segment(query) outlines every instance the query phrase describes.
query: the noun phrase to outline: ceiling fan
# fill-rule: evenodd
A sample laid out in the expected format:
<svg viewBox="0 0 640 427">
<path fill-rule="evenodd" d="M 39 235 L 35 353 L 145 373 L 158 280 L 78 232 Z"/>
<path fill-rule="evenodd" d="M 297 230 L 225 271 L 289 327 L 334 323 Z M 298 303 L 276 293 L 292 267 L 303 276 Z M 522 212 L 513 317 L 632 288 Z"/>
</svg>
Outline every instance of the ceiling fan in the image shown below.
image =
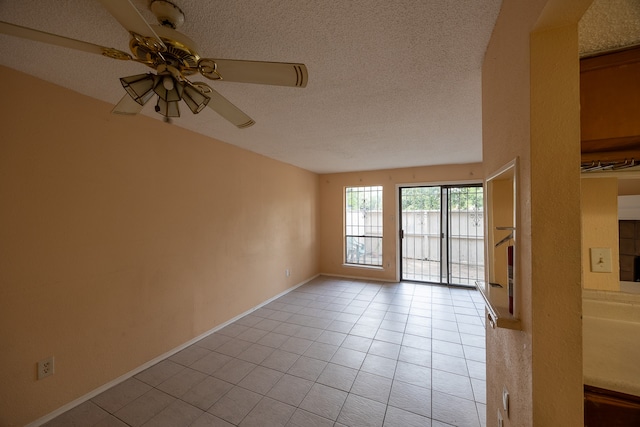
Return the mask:
<svg viewBox="0 0 640 427">
<path fill-rule="evenodd" d="M 184 14 L 178 6 L 167 0 L 151 0 L 150 7 L 160 25 L 149 25 L 130 0 L 98 0 L 131 35 L 129 46 L 131 53 L 0 21 L 0 33 L 101 55 L 114 59 L 135 61 L 151 67 L 155 72 L 120 78 L 121 83 L 127 93 L 112 111 L 119 114 L 137 114 L 153 96 L 157 95 L 155 111 L 164 116 L 166 121 L 180 116 L 178 102 L 183 100 L 193 113 L 197 114 L 207 106 L 238 127 L 245 128 L 254 125 L 254 120 L 204 82 L 190 81 L 191 76 L 200 75 L 214 81 L 229 81 L 305 88 L 308 78 L 308 73 L 305 65 L 300 63 L 270 62 L 209 58 L 200 57 L 194 42 L 176 30 L 184 21 Z"/>
</svg>

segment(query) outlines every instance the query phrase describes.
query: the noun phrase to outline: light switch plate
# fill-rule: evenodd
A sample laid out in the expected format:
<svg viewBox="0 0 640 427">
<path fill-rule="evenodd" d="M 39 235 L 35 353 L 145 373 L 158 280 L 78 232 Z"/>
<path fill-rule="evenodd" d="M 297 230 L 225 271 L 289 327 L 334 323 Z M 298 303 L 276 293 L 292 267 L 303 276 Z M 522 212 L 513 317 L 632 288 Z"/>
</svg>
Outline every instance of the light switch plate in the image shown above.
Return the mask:
<svg viewBox="0 0 640 427">
<path fill-rule="evenodd" d="M 612 272 L 611 248 L 590 248 L 591 264 L 591 272 Z"/>
</svg>

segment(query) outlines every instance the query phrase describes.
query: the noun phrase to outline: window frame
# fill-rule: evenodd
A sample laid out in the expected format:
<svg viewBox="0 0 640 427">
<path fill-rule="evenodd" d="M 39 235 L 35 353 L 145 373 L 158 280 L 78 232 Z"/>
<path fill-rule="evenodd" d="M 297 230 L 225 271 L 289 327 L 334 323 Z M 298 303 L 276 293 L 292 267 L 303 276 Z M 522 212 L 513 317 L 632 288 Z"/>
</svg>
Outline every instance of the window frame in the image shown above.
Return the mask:
<svg viewBox="0 0 640 427">
<path fill-rule="evenodd" d="M 383 228 L 383 185 L 372 185 L 368 186 L 344 186 L 344 206 L 343 213 L 344 217 L 343 238 L 343 261 L 346 266 L 377 268 L 383 268 L 383 241 L 384 235 Z M 354 200 L 357 204 L 358 209 L 353 209 Z"/>
</svg>

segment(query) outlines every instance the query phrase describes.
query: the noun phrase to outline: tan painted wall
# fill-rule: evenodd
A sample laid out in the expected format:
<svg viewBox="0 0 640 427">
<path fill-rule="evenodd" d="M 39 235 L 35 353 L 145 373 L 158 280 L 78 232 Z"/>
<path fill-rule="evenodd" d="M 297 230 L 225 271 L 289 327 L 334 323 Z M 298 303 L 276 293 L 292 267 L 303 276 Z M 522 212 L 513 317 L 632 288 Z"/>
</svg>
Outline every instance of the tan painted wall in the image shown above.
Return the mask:
<svg viewBox="0 0 640 427">
<path fill-rule="evenodd" d="M 640 195 L 640 176 L 636 176 L 635 179 L 618 179 L 618 195 Z"/>
<path fill-rule="evenodd" d="M 2 140 L 0 144 L 0 387 L 0 426 L 23 425 L 52 411 L 318 273 L 317 228 L 319 176 L 146 117 L 123 117 L 108 114 L 112 106 L 1 67 L 4 97 L 0 109 Z M 57 370 L 54 376 L 36 382 L 36 361 L 54 355 Z M 293 270 L 290 278 L 285 277 L 285 268 Z"/>
<path fill-rule="evenodd" d="M 483 153 L 485 172 L 488 176 L 517 156 L 521 160 L 518 181 L 517 221 L 518 227 L 516 283 L 522 330 L 487 329 L 487 425 L 496 425 L 498 411 L 502 411 L 502 391 L 505 385 L 510 394 L 510 414 L 505 416 L 505 426 L 582 426 L 582 388 L 580 248 L 579 115 L 577 23 L 590 1 L 537 0 L 529 2 L 504 1 L 483 63 Z"/>
<path fill-rule="evenodd" d="M 617 206 L 618 186 L 618 178 L 582 178 L 581 183 L 582 246 L 582 265 L 583 285 L 584 289 L 594 289 L 614 291 L 620 291 L 620 286 L 618 224 L 618 210 Z M 612 273 L 597 272 L 591 272 L 590 263 L 590 248 L 611 248 Z"/>
<path fill-rule="evenodd" d="M 397 262 L 398 228 L 398 185 L 418 183 L 437 183 L 482 182 L 482 170 L 480 164 L 464 164 L 359 172 L 320 175 L 320 211 L 320 271 L 324 274 L 392 281 L 399 281 L 399 274 Z M 344 188 L 350 186 L 376 186 L 383 185 L 383 209 L 384 213 L 383 232 L 383 268 L 376 269 L 348 266 L 344 265 L 343 243 L 344 229 Z"/>
<path fill-rule="evenodd" d="M 539 12 L 541 2 L 530 3 L 528 8 L 507 0 L 502 6 L 483 64 L 483 154 L 485 175 L 489 176 L 515 158 L 519 156 L 518 197 L 517 207 L 518 243 L 516 250 L 516 276 L 514 282 L 517 287 L 517 304 L 522 323 L 523 332 L 487 328 L 487 425 L 496 425 L 497 412 L 502 410 L 501 395 L 505 385 L 510 393 L 510 419 L 505 419 L 505 425 L 532 427 L 531 318 L 531 280 L 530 213 L 524 208 L 530 204 L 530 193 L 529 116 L 530 106 L 529 85 L 529 32 L 535 17 Z"/>
</svg>

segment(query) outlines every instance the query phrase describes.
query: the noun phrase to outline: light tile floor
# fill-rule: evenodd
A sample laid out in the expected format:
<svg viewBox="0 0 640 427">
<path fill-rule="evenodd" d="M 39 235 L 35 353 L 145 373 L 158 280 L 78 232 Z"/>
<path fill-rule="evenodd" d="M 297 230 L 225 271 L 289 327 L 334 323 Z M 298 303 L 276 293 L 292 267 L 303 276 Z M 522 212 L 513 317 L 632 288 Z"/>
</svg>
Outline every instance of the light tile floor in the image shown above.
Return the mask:
<svg viewBox="0 0 640 427">
<path fill-rule="evenodd" d="M 340 279 L 321 276 L 238 320 L 163 361 L 52 420 L 45 426 L 170 426 L 220 426 L 301 426 L 403 426 L 485 426 L 485 374 L 484 304 L 476 290 L 402 282 L 398 284 Z"/>
</svg>

